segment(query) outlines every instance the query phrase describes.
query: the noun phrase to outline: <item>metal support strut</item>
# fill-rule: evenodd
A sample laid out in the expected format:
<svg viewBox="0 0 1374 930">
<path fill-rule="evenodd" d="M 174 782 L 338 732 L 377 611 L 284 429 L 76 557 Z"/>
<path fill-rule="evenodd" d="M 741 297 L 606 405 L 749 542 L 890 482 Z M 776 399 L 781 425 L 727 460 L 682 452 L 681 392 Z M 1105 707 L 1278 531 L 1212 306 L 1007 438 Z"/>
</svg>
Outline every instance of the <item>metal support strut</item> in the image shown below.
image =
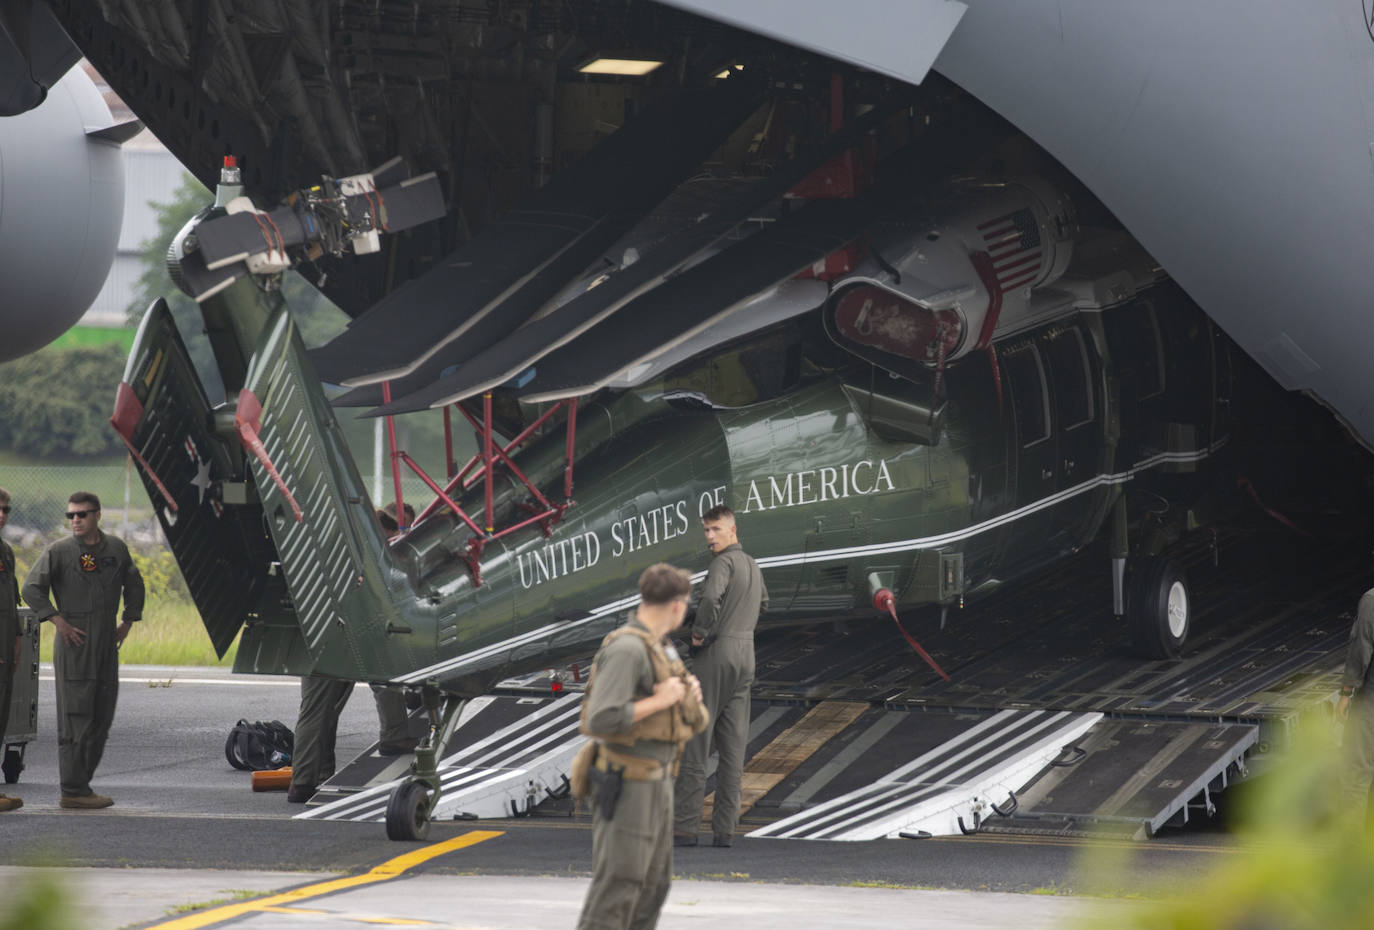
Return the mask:
<svg viewBox="0 0 1374 930">
<path fill-rule="evenodd" d="M 387 432 L 397 513 L 404 514 L 399 466 L 406 465 L 430 488 L 435 497 L 414 520 L 412 527 L 446 506 L 474 533 L 460 557 L 469 567 L 475 584 L 481 586 L 481 559 L 486 543 L 534 524 L 540 525 L 546 535 L 551 535 L 553 525 L 561 521 L 567 509 L 575 503 L 572 498 L 577 398 L 558 401 L 505 446 L 494 440 L 492 395 L 483 394 L 482 417 L 480 421 L 459 404 L 452 405 L 477 431 L 478 452 L 461 469 L 457 469 L 453 453 L 450 409 L 444 408 L 444 430 L 446 449 L 446 484 L 441 486 L 397 444 L 393 417 L 386 416 Z M 514 462 L 512 453 L 560 410 L 567 410 L 566 462 L 563 471 L 563 502 L 552 503 Z M 537 505 L 522 505 L 531 516 L 498 530 L 495 525 L 495 473 L 498 466 L 502 467 L 524 486 Z M 483 483 L 483 517 L 481 525 L 457 502 L 455 493 L 468 491 L 479 482 Z M 383 382 L 383 400 L 390 402 L 390 382 Z"/>
<path fill-rule="evenodd" d="M 394 840 L 420 840 L 425 838 L 442 795 L 442 783 L 437 764 L 445 754 L 467 698 L 441 692 L 433 681 L 422 686 L 422 699 L 429 721 L 429 727 L 423 740 L 416 749 L 409 776 L 401 781 L 391 794 L 386 814 L 388 838 Z"/>
</svg>

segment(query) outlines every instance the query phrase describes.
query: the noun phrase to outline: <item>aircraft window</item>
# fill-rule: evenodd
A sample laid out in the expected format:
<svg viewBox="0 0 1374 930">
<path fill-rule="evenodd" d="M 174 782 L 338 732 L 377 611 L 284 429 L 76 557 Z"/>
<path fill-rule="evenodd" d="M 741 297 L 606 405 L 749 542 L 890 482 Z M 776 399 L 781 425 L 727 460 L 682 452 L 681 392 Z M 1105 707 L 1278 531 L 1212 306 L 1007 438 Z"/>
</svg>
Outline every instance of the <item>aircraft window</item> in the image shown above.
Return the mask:
<svg viewBox="0 0 1374 930">
<path fill-rule="evenodd" d="M 1023 348 L 1007 352 L 1001 357 L 1001 366 L 1011 389 L 1012 401 L 1022 447 L 1029 447 L 1047 439 L 1049 435 L 1049 410 L 1045 387 L 1044 368 L 1038 351 L 1034 345 L 1028 345 Z"/>
<path fill-rule="evenodd" d="M 1094 416 L 1093 395 L 1091 384 L 1091 371 L 1081 331 L 1070 327 L 1053 334 L 1044 342 L 1055 384 L 1056 405 L 1061 429 L 1072 429 L 1091 422 Z"/>
<path fill-rule="evenodd" d="M 659 386 L 670 402 L 718 409 L 743 407 L 775 398 L 794 389 L 804 380 L 809 371 L 804 355 L 805 341 L 798 338 L 796 324 L 790 324 L 693 358 L 668 373 Z"/>
</svg>

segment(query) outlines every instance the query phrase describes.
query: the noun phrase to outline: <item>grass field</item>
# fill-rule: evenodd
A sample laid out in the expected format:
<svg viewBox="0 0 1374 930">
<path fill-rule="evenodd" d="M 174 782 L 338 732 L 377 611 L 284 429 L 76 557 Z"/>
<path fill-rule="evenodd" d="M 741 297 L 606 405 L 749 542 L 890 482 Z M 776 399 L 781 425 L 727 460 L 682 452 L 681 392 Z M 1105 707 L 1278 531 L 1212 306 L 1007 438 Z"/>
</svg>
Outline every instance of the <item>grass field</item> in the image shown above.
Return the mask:
<svg viewBox="0 0 1374 930">
<path fill-rule="evenodd" d="M 119 346 L 126 355 L 130 352 L 137 331 L 133 328 L 78 325 L 65 332 L 54 341 L 53 345 L 60 348 L 99 346 L 113 343 Z"/>
<path fill-rule="evenodd" d="M 237 639 L 223 659 L 217 657 L 197 612 L 190 603 L 173 601 L 165 604 L 151 604 L 142 621 L 135 624 L 120 651 L 120 662 L 130 664 L 232 667 L 237 646 Z M 49 622 L 41 626 L 40 661 L 52 662 L 54 627 Z"/>
</svg>

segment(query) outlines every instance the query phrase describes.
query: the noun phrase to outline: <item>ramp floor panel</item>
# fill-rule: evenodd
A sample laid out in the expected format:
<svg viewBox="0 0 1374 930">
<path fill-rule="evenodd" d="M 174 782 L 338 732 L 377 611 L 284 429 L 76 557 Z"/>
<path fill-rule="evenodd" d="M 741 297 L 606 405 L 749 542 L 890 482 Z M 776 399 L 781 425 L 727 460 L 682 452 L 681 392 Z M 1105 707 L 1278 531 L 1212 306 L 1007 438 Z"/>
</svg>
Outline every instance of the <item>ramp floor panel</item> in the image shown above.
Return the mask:
<svg viewBox="0 0 1374 930">
<path fill-rule="evenodd" d="M 1190 811 L 1211 814 L 1212 796 L 1245 772 L 1245 755 L 1258 739 L 1258 726 L 1243 724 L 1209 724 L 1162 721 L 1106 719 L 1077 744 L 1084 754 L 1071 765 L 1049 767 L 1019 795 L 1017 812 L 1010 818 L 993 820 L 986 828 L 994 832 L 1036 832 L 1110 833 L 1142 838 L 1155 834 L 1167 824 L 1181 825 L 1190 819 Z"/>
<path fill-rule="evenodd" d="M 938 679 L 903 642 L 890 620 L 851 621 L 843 625 L 760 632 L 756 697 L 859 700 L 905 707 L 994 710 L 1044 707 L 1119 715 L 1277 722 L 1328 695 L 1336 687 L 1354 606 L 1368 582 L 1362 556 L 1351 547 L 1271 552 L 1270 540 L 1243 537 L 1219 548 L 1220 568 L 1213 568 L 1207 549 L 1188 570 L 1194 608 L 1193 632 L 1180 660 L 1144 661 L 1130 652 L 1123 623 L 1111 614 L 1111 586 L 1102 552 L 1085 553 L 1068 566 L 959 611 L 952 608 L 941 631 L 938 610 L 903 618 L 908 629 L 952 676 L 949 682 Z"/>
</svg>

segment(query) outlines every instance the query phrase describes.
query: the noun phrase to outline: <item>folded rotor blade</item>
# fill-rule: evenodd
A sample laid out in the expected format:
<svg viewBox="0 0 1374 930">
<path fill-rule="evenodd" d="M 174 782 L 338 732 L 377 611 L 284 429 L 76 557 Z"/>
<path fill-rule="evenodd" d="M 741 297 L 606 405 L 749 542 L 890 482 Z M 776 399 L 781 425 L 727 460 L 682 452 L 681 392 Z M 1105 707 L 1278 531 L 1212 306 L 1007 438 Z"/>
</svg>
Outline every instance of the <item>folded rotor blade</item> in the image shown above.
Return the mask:
<svg viewBox="0 0 1374 930">
<path fill-rule="evenodd" d="M 525 206 L 511 211 L 426 274 L 402 286 L 357 319 L 332 342 L 313 353 L 322 378 L 351 386 L 400 378 L 413 373 L 460 337 L 471 335 L 469 351 L 474 354 L 515 329 L 579 274 L 702 162 L 758 106 L 764 87 L 753 79 L 737 82 L 733 77 L 710 89 L 681 89 L 666 96 L 544 187 Z M 478 334 L 472 330 L 489 317 L 497 317 Z"/>
<path fill-rule="evenodd" d="M 783 195 L 819 167 L 848 148 L 886 116 L 886 108 L 874 110 L 813 149 L 778 167 L 771 175 L 747 185 L 722 204 L 712 205 L 699 222 L 656 246 L 631 266 L 610 275 L 604 282 L 578 296 L 546 316 L 527 323 L 478 354 L 442 354 L 445 367 L 464 361 L 458 370 L 409 391 L 392 386 L 393 401 L 370 411 L 368 415 L 398 414 L 454 403 L 498 386 L 539 360 L 613 315 L 695 261 L 743 221 Z M 345 395 L 335 400 L 336 405 L 351 406 L 364 399 L 361 395 Z"/>
<path fill-rule="evenodd" d="M 761 232 L 694 267 L 634 303 L 628 311 L 591 330 L 536 363 L 535 377 L 516 392 L 525 401 L 543 401 L 587 394 L 607 384 L 627 370 L 691 338 L 746 306 L 755 295 L 794 275 L 858 236 L 872 215 L 872 199 L 820 201 L 794 213 Z"/>
</svg>

